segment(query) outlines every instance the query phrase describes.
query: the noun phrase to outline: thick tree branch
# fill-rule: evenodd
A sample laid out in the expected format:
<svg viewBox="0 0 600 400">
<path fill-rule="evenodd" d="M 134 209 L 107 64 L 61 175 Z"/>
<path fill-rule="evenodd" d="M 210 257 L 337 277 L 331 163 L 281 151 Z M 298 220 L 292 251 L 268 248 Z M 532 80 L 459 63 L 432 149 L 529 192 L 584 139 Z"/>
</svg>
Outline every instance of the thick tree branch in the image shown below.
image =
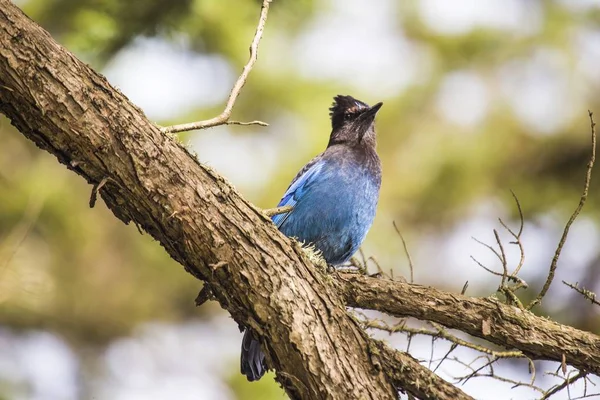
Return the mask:
<svg viewBox="0 0 600 400">
<path fill-rule="evenodd" d="M 472 398 L 453 385 L 451 385 L 426 369 L 416 360 L 410 354 L 391 349 L 385 342 L 373 340 L 373 347 L 381 354 L 382 366 L 389 376 L 390 375 L 395 385 L 400 388 L 411 388 L 410 393 L 421 399 L 442 399 L 467 400 Z"/>
<path fill-rule="evenodd" d="M 397 372 L 402 371 L 401 358 L 397 360 L 391 375 L 381 368 L 383 355 L 373 352 L 373 342 L 346 311 L 342 300 L 321 265 L 313 263 L 299 245 L 282 235 L 264 215 L 241 197 L 222 177 L 202 165 L 183 148 L 146 119 L 144 114 L 100 76 L 55 42 L 48 33 L 31 21 L 8 0 L 0 1 L 0 109 L 23 134 L 41 148 L 55 155 L 58 160 L 93 184 L 91 205 L 99 194 L 113 213 L 125 223 L 133 222 L 160 242 L 172 257 L 185 266 L 186 270 L 209 285 L 211 293 L 236 321 L 252 328 L 263 342 L 269 363 L 277 370 L 277 378 L 292 399 L 389 399 L 397 397 L 396 384 L 406 385 L 404 389 L 424 399 L 442 398 L 437 393 L 455 393 L 457 399 L 470 398 L 419 364 L 411 362 L 409 367 L 422 381 L 402 381 Z M 422 382 L 433 383 L 423 389 Z"/>
<path fill-rule="evenodd" d="M 399 317 L 412 317 L 441 324 L 449 328 L 456 329 L 504 347 L 521 350 L 525 355 L 533 359 L 542 359 L 562 362 L 564 356 L 566 363 L 580 369 L 600 375 L 600 337 L 535 315 L 529 311 L 504 304 L 493 298 L 476 298 L 445 292 L 434 288 L 385 279 L 379 279 L 356 274 L 339 274 L 340 291 L 344 292 L 348 306 L 379 311 Z"/>
</svg>

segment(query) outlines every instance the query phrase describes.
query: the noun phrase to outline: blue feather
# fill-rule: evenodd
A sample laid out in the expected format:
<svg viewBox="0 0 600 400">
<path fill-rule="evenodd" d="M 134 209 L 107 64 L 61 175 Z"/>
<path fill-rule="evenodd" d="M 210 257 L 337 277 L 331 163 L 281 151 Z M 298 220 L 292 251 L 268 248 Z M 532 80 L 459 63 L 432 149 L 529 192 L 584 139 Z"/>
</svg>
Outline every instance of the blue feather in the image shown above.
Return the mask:
<svg viewBox="0 0 600 400">
<path fill-rule="evenodd" d="M 308 164 L 297 176 L 292 182 L 280 201 L 277 207 L 290 206 L 294 207 L 314 181 L 323 167 L 323 163 L 320 159 L 315 162 Z M 272 220 L 279 229 L 280 227 L 293 212 L 293 210 L 290 212 L 273 216 Z"/>
</svg>

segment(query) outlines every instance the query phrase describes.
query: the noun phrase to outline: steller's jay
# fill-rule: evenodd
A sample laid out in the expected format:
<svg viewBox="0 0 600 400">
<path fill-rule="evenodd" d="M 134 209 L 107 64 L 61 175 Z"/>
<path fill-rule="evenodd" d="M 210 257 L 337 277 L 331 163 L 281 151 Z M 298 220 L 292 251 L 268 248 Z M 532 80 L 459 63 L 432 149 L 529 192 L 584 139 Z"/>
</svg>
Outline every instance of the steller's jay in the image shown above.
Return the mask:
<svg viewBox="0 0 600 400">
<path fill-rule="evenodd" d="M 287 213 L 273 216 L 272 220 L 281 232 L 302 242 L 314 245 L 328 264 L 335 265 L 345 263 L 357 251 L 373 222 L 378 201 L 381 178 L 381 163 L 376 151 L 376 136 L 374 128 L 374 118 L 383 103 L 378 103 L 372 107 L 349 96 L 337 95 L 330 110 L 332 130 L 326 150 L 314 158 L 299 171 L 277 206 L 293 206 L 292 210 Z M 259 343 L 247 329 L 242 342 L 241 371 L 250 382 L 260 379 L 266 371 L 265 358 Z"/>
</svg>

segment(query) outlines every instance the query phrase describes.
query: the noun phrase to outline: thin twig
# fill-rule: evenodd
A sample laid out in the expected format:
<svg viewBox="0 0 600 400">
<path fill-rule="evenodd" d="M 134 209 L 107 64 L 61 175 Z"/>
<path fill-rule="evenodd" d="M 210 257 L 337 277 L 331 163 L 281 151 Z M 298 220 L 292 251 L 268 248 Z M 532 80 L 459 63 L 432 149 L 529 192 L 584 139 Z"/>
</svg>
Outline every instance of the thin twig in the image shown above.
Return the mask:
<svg viewBox="0 0 600 400">
<path fill-rule="evenodd" d="M 580 379 L 586 377 L 587 372 L 581 371 L 571 378 L 567 377 L 561 384 L 555 386 L 549 390 L 545 392 L 539 400 L 547 400 L 552 396 L 570 385 Z"/>
<path fill-rule="evenodd" d="M 524 218 L 522 208 L 518 199 L 515 193 L 511 189 L 511 193 L 514 199 L 519 213 L 520 221 L 519 231 L 515 234 L 500 218 L 499 220 L 503 227 L 514 237 L 515 241 L 510 243 L 516 244 L 519 248 L 520 252 L 520 259 L 518 265 L 511 275 L 516 277 L 524 264 L 525 258 L 525 254 L 523 245 L 521 241 L 521 237 L 524 227 Z"/>
<path fill-rule="evenodd" d="M 253 121 L 244 122 L 242 121 L 229 121 L 225 122 L 225 124 L 230 125 L 241 125 L 245 126 L 252 125 L 269 126 L 269 124 L 263 121 L 255 120 Z"/>
<path fill-rule="evenodd" d="M 507 260 L 503 245 L 498 233 L 499 232 L 495 229 L 494 228 L 493 232 L 501 253 L 501 260 L 503 271 L 501 283 L 502 288 L 505 285 L 508 275 L 508 269 Z"/>
<path fill-rule="evenodd" d="M 283 214 L 291 211 L 294 208 L 291 206 L 281 206 L 283 207 L 278 207 L 269 209 L 265 209 L 261 211 L 270 218 L 276 215 Z"/>
<path fill-rule="evenodd" d="M 518 265 L 511 274 L 508 270 L 508 262 L 502 241 L 497 230 L 493 230 L 494 236 L 499 249 L 498 251 L 493 247 L 475 238 L 472 239 L 489 249 L 499 260 L 502 266 L 502 272 L 497 272 L 487 267 L 472 256 L 471 257 L 478 265 L 486 271 L 496 276 L 501 277 L 501 283 L 497 290 L 505 295 L 507 304 L 515 305 L 523 310 L 525 308 L 514 292 L 522 288 L 527 288 L 528 284 L 522 279 L 517 276 L 524 263 L 525 257 L 524 247 L 521 241 L 521 237 L 524 226 L 524 219 L 522 209 L 519 200 L 513 191 L 511 191 L 519 212 L 520 222 L 518 233 L 514 231 L 500 218 L 498 218 L 500 224 L 515 240 L 508 243 L 518 245 L 520 253 L 520 259 Z M 514 285 L 510 285 L 509 282 L 514 282 Z"/>
<path fill-rule="evenodd" d="M 361 263 L 366 271 L 367 268 L 367 261 L 366 256 L 363 250 L 362 251 L 362 247 L 359 247 L 359 248 L 358 252 L 361 258 Z"/>
<path fill-rule="evenodd" d="M 462 288 L 461 293 L 461 295 L 465 295 L 466 292 L 469 285 L 469 283 L 470 282 L 466 281 Z"/>
<path fill-rule="evenodd" d="M 529 365 L 529 371 L 531 375 L 531 379 L 530 384 L 533 385 L 535 381 L 536 377 L 536 371 L 535 364 L 532 359 L 527 357 L 527 358 Z"/>
<path fill-rule="evenodd" d="M 385 274 L 379 263 L 375 257 L 373 256 L 369 256 L 366 261 L 365 266 L 366 268 L 368 266 L 368 262 L 371 261 L 376 266 L 378 273 L 382 276 L 387 276 L 389 275 Z"/>
<path fill-rule="evenodd" d="M 403 332 L 412 335 L 418 335 L 429 336 L 433 338 L 441 338 L 459 346 L 472 349 L 491 356 L 495 359 L 516 358 L 521 358 L 525 357 L 524 353 L 519 350 L 509 351 L 496 351 L 462 339 L 450 333 L 438 324 L 432 323 L 436 331 L 425 328 L 415 328 L 406 326 L 406 321 L 402 321 L 401 323 L 391 326 L 380 320 L 366 319 L 361 322 L 364 329 L 375 329 L 387 332 L 391 334 L 399 332 Z"/>
<path fill-rule="evenodd" d="M 500 276 L 501 278 L 502 274 L 501 273 L 494 271 L 488 268 L 482 263 L 474 257 L 471 254 L 470 258 L 482 268 L 486 271 L 496 276 Z"/>
<path fill-rule="evenodd" d="M 600 397 L 600 393 L 592 393 L 594 394 L 590 394 L 577 397 L 570 398 L 570 400 L 577 400 L 589 398 L 593 398 L 598 399 L 596 398 Z"/>
<path fill-rule="evenodd" d="M 546 281 L 542 289 L 538 295 L 526 308 L 530 310 L 536 305 L 540 303 L 552 284 L 557 266 L 558 261 L 569 232 L 570 227 L 581 211 L 587 199 L 593 166 L 595 161 L 596 151 L 596 135 L 595 124 L 592 111 L 588 111 L 590 121 L 592 141 L 592 149 L 590 159 L 588 163 L 585 181 L 582 196 L 581 194 L 580 202 L 568 221 L 562 235 L 555 252 Z"/>
<path fill-rule="evenodd" d="M 456 357 L 451 360 L 471 370 L 473 373 L 460 377 L 456 377 L 454 378 L 457 383 L 466 384 L 471 378 L 475 378 L 482 377 L 491 378 L 503 382 L 513 384 L 512 388 L 521 387 L 528 387 L 542 394 L 544 393 L 544 390 L 539 387 L 529 383 L 521 382 L 511 379 L 500 376 L 495 374 L 492 364 L 496 361 L 488 359 L 488 363 L 476 369 L 475 369 L 470 365 L 465 363 Z M 480 373 L 481 370 L 488 367 L 490 368 L 490 373 Z"/>
<path fill-rule="evenodd" d="M 190 123 L 170 126 L 161 128 L 161 132 L 166 134 L 207 128 L 226 124 L 247 125 L 255 125 L 268 126 L 267 123 L 260 121 L 242 122 L 234 121 L 229 121 L 236 101 L 257 59 L 258 53 L 258 48 L 264 29 L 267 19 L 269 7 L 272 0 L 263 0 L 260 16 L 255 35 L 250 47 L 250 57 L 241 74 L 234 85 L 229 96 L 225 109 L 220 115 L 211 119 Z"/>
<path fill-rule="evenodd" d="M 474 241 L 487 248 L 496 255 L 496 256 L 501 263 L 503 261 L 501 256 L 493 247 L 478 239 L 474 237 L 471 237 Z"/>
<path fill-rule="evenodd" d="M 503 293 L 506 299 L 507 304 L 514 305 L 524 310 L 524 306 L 515 293 L 519 289 L 528 287 L 527 283 L 516 275 L 524 263 L 524 249 L 520 237 L 522 233 L 524 223 L 522 210 L 519 202 L 515 194 L 511 191 L 519 209 L 520 221 L 520 227 L 517 234 L 500 218 L 498 218 L 500 223 L 509 233 L 515 240 L 508 243 L 518 245 L 520 252 L 520 260 L 514 272 L 509 275 L 508 266 L 508 261 L 505 250 L 497 230 L 493 230 L 494 235 L 499 251 L 495 250 L 492 246 L 473 238 L 473 239 L 493 252 L 500 261 L 502 266 L 502 273 L 494 271 L 484 265 L 472 256 L 471 259 L 477 263 L 482 268 L 493 275 L 501 277 L 501 283 L 497 291 Z M 509 285 L 508 282 L 515 282 L 515 285 Z"/>
<path fill-rule="evenodd" d="M 413 264 L 412 259 L 408 250 L 406 242 L 403 236 L 397 226 L 395 222 L 396 221 L 393 221 L 393 225 L 397 233 L 400 237 L 403 245 L 404 251 L 408 260 L 409 264 L 410 272 L 410 283 L 414 283 L 414 268 Z"/>
<path fill-rule="evenodd" d="M 593 292 L 584 288 L 579 288 L 578 283 L 572 284 L 567 282 L 563 280 L 562 283 L 581 294 L 583 296 L 593 304 L 600 306 L 600 301 L 596 300 L 597 296 L 596 293 Z"/>
<path fill-rule="evenodd" d="M 453 343 L 448 351 L 442 358 L 438 363 L 437 366 L 431 371 L 435 373 L 441 366 L 443 362 L 447 360 L 450 355 L 458 346 L 458 345 L 459 344 Z"/>
<path fill-rule="evenodd" d="M 349 267 L 352 267 L 356 269 L 357 270 L 364 270 L 364 268 L 357 256 L 352 256 L 349 261 Z"/>
</svg>

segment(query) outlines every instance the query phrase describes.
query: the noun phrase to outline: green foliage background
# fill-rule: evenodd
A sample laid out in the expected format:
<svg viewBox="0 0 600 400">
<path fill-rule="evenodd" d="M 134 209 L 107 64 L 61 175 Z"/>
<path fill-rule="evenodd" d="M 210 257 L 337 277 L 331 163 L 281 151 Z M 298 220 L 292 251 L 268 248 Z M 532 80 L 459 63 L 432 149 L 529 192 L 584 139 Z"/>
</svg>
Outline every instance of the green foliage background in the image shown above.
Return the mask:
<svg viewBox="0 0 600 400">
<path fill-rule="evenodd" d="M 428 78 L 410 83 L 406 89 L 381 100 L 366 90 L 299 73 L 285 45 L 308 27 L 310 21 L 330 8 L 329 2 L 274 0 L 258 61 L 234 109 L 234 119 L 273 121 L 272 127 L 230 127 L 180 135 L 185 143 L 205 134 L 218 135 L 228 129 L 232 141 L 255 135 L 273 143 L 271 151 L 277 154 L 277 167 L 267 174 L 261 190 L 237 181 L 238 189 L 260 207 L 273 207 L 299 167 L 324 147 L 330 129 L 326 111 L 334 94 L 347 92 L 370 103 L 385 101 L 378 120 L 379 149 L 385 169 L 378 217 L 366 243 L 369 254 L 378 257 L 385 269 L 394 268 L 396 273 L 407 274 L 398 238 L 393 232 L 392 221 L 399 223 L 411 246 L 418 248 L 430 235 L 445 237 L 481 203 L 492 199 L 499 216 L 517 217 L 510 190 L 518 194 L 528 223 L 534 226 L 548 213 L 565 222 L 578 200 L 590 148 L 587 108 L 600 113 L 599 80 L 581 74 L 573 37 L 580 30 L 599 34 L 600 8 L 569 8 L 561 1 L 533 1 L 541 12 L 541 28 L 532 34 L 518 35 L 506 30 L 483 26 L 458 34 L 443 34 L 431 29 L 421 18 L 416 1 L 399 2 L 396 25 L 410 41 L 427 50 Z M 122 226 L 100 202 L 94 209 L 87 208 L 91 187 L 23 138 L 2 116 L 0 130 L 0 325 L 18 331 L 42 329 L 57 333 L 78 349 L 100 349 L 114 339 L 128 334 L 142 322 L 157 320 L 174 323 L 190 319 L 206 319 L 221 311 L 213 304 L 196 310 L 193 301 L 201 285 L 167 257 L 160 246 L 131 226 Z M 100 71 L 139 37 L 158 37 L 175 42 L 184 36 L 186 51 L 223 56 L 237 74 L 246 61 L 261 2 L 246 0 L 121 1 L 115 0 L 31 0 L 21 3 L 24 11 L 71 51 Z M 503 64 L 526 60 L 539 49 L 550 49 L 565 58 L 567 80 L 576 93 L 563 101 L 580 105 L 576 113 L 551 134 L 541 133 L 522 121 L 504 97 L 492 95 L 486 116 L 475 125 L 465 127 L 448 120 L 437 108 L 437 96 L 447 74 L 464 69 L 479 75 L 491 93 L 499 92 L 498 71 Z M 599 330 L 600 316 L 592 311 L 567 312 L 572 307 L 588 310 L 592 308 L 574 296 L 565 298 L 563 306 L 538 311 L 586 329 Z M 250 386 L 238 373 L 234 359 L 227 383 L 239 399 L 282 398 L 271 379 Z M 459 290 L 463 283 L 435 277 L 444 265 L 419 265 L 418 282 Z M 165 125 L 207 118 L 220 113 L 224 102 L 156 122 Z M 592 185 L 586 215 L 596 226 L 600 201 L 597 180 Z M 598 265 L 594 260 L 585 265 L 580 279 L 591 289 L 598 288 Z M 488 295 L 496 289 L 489 279 L 470 283 L 470 294 Z M 529 282 L 536 292 L 544 278 L 544 267 L 530 266 L 536 272 Z M 465 268 L 476 269 L 464 254 Z M 194 148 L 203 162 L 204 148 Z M 550 260 L 553 248 L 543 248 Z M 227 152 L 226 140 L 221 151 Z"/>
</svg>

